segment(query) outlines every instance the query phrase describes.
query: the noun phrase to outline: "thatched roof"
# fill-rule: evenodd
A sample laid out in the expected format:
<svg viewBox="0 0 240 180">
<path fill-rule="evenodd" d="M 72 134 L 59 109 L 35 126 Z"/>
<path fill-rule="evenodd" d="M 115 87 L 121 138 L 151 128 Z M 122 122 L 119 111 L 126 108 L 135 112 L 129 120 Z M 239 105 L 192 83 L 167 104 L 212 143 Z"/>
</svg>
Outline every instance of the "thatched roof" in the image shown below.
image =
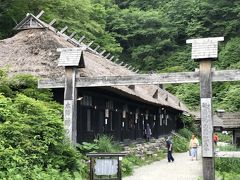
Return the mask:
<svg viewBox="0 0 240 180">
<path fill-rule="evenodd" d="M 221 117 L 218 117 L 222 120 L 223 126 L 223 128 L 227 129 L 231 129 L 240 128 L 240 112 L 226 112 L 224 113 L 223 113 Z"/>
<path fill-rule="evenodd" d="M 15 36 L 8 39 L 0 40 L 0 67 L 9 67 L 9 75 L 20 73 L 29 73 L 37 76 L 41 78 L 58 78 L 64 76 L 64 68 L 57 66 L 59 54 L 55 49 L 59 48 L 76 47 L 63 37 L 47 28 L 43 29 L 38 29 L 34 28 L 34 29 L 25 30 L 18 33 Z M 185 105 L 178 100 L 175 96 L 155 85 L 135 85 L 135 89 L 132 89 L 126 86 L 118 86 L 110 87 L 109 90 L 122 94 L 130 98 L 149 103 L 159 105 L 168 106 L 181 111 L 188 111 Z M 85 68 L 80 68 L 77 76 L 92 76 L 123 75 L 121 76 L 137 74 L 105 58 L 98 53 L 95 53 L 89 48 L 83 51 L 84 55 Z M 156 92 L 158 88 L 158 96 L 154 98 L 153 96 Z M 82 46 L 86 46 L 85 44 L 81 44 Z"/>
<path fill-rule="evenodd" d="M 240 112 L 225 112 L 221 113 L 217 113 L 213 115 L 213 123 L 214 127 L 222 127 L 224 129 L 233 129 L 240 128 Z M 195 117 L 196 121 L 200 121 L 201 120 L 200 116 L 200 112 L 194 112 Z"/>
</svg>

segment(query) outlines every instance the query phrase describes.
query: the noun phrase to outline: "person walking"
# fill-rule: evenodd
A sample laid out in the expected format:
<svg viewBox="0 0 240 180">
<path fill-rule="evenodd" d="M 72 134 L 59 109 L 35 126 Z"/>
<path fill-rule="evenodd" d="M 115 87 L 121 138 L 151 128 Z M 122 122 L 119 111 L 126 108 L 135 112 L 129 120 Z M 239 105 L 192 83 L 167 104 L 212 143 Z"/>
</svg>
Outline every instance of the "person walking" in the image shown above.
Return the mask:
<svg viewBox="0 0 240 180">
<path fill-rule="evenodd" d="M 168 153 L 167 156 L 168 162 L 171 162 L 172 161 L 173 163 L 174 159 L 172 155 L 173 147 L 173 143 L 171 139 L 171 137 L 170 135 L 167 139 L 166 144 Z"/>
<path fill-rule="evenodd" d="M 199 145 L 199 144 L 198 140 L 194 134 L 192 134 L 192 137 L 190 141 L 189 146 L 191 158 L 192 161 L 195 157 L 197 161 L 197 149 Z"/>
<path fill-rule="evenodd" d="M 149 124 L 147 123 L 145 131 L 146 141 L 149 142 L 152 134 L 152 132 Z"/>
<path fill-rule="evenodd" d="M 217 134 L 215 132 L 214 136 L 214 140 L 213 138 L 215 145 L 216 147 L 217 145 L 217 143 L 219 139 Z"/>
</svg>

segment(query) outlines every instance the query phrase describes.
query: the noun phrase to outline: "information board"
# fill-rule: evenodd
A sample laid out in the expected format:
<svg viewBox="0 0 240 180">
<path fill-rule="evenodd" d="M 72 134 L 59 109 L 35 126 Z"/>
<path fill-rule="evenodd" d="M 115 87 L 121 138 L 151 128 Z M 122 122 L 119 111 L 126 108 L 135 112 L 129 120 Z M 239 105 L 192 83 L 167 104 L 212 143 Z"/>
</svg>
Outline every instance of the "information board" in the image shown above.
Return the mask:
<svg viewBox="0 0 240 180">
<path fill-rule="evenodd" d="M 118 171 L 118 160 L 116 159 L 96 159 L 96 161 L 94 169 L 96 171 L 94 171 L 96 175 L 116 175 Z"/>
</svg>

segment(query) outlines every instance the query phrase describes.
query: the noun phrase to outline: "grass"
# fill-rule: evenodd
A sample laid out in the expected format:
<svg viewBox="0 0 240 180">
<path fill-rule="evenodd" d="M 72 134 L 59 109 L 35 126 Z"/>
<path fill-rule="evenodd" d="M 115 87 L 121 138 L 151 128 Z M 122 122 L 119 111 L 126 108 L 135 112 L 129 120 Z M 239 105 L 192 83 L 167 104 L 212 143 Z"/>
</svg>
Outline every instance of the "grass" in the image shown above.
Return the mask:
<svg viewBox="0 0 240 180">
<path fill-rule="evenodd" d="M 216 173 L 218 177 L 222 180 L 239 180 L 240 178 L 240 158 L 217 158 L 215 159 L 216 171 L 217 171 Z M 229 146 L 219 146 L 219 150 L 222 151 L 240 151 L 240 149 L 235 146 L 231 145 L 227 145 Z"/>
</svg>

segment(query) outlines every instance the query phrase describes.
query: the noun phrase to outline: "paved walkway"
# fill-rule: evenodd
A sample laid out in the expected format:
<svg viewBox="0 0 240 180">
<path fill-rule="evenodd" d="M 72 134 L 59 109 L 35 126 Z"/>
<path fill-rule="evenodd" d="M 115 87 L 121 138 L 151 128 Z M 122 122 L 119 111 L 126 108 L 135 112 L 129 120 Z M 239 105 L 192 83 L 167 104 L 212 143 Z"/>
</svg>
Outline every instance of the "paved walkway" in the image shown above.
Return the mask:
<svg viewBox="0 0 240 180">
<path fill-rule="evenodd" d="M 196 180 L 199 178 L 198 177 L 202 176 L 202 163 L 201 159 L 197 161 L 191 161 L 187 151 L 187 153 L 174 153 L 173 155 L 175 159 L 176 160 L 172 163 L 168 163 L 166 159 L 152 163 L 152 164 L 141 167 L 138 168 L 134 170 L 134 172 L 133 176 L 131 176 L 123 178 L 123 180 Z M 202 150 L 198 149 L 198 157 L 201 157 L 200 156 L 199 152 Z"/>
</svg>

